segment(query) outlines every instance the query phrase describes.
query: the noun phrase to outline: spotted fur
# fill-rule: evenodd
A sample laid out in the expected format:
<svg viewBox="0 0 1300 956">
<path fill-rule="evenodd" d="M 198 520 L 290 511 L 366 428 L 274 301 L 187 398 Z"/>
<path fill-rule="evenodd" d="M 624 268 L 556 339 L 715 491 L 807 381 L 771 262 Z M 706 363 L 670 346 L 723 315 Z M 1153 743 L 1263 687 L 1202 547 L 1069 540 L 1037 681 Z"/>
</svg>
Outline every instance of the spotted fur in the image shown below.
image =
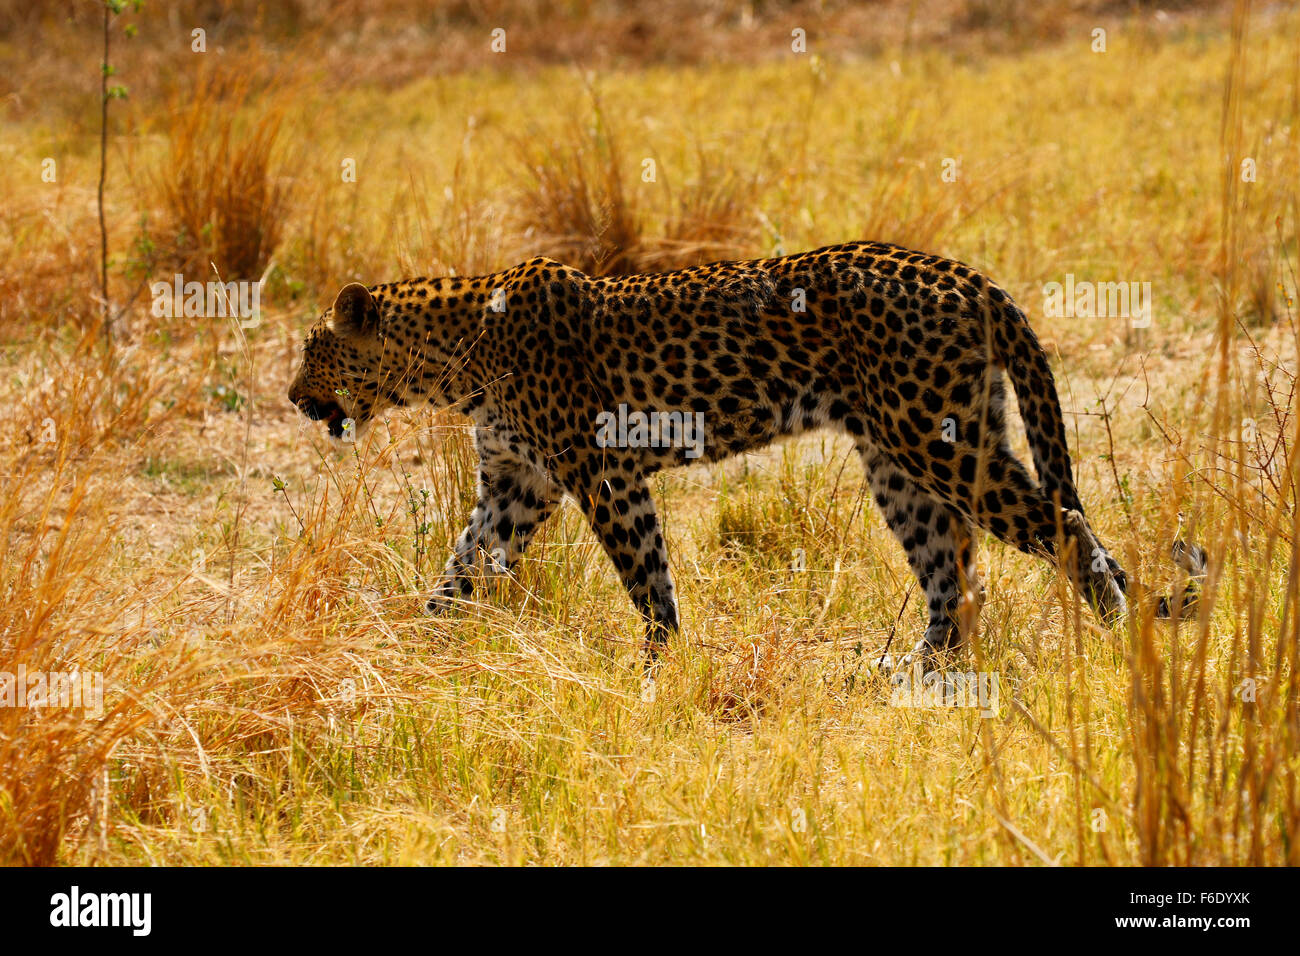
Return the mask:
<svg viewBox="0 0 1300 956">
<path fill-rule="evenodd" d="M 427 606 L 436 612 L 469 595 L 477 573 L 509 570 L 565 493 L 580 505 L 644 618 L 651 651 L 679 626 L 674 583 L 647 478 L 660 469 L 696 460 L 683 447 L 611 447 L 600 439 L 600 415 L 618 408 L 703 415 L 702 460 L 718 460 L 815 427 L 840 429 L 857 444 L 873 494 L 924 592 L 930 622 L 913 652 L 925 656 L 956 643 L 962 594 L 980 594 L 972 551 L 977 527 L 1030 554 L 1058 562 L 1104 621 L 1112 622 L 1126 611 L 1125 573 L 1091 530 L 1075 489 L 1060 404 L 1048 360 L 1025 316 L 1004 291 L 968 265 L 883 243 L 863 241 L 780 258 L 719 263 L 662 274 L 598 279 L 545 257 L 481 277 L 417 279 L 375 286 L 348 285 L 309 334 L 289 400 L 340 436 L 345 418 L 364 424 L 388 405 L 457 406 L 475 423 L 479 501 Z M 1004 420 L 1004 372 L 1009 375 L 1026 428 L 1037 478 L 1009 451 Z M 1183 565 L 1194 574 L 1205 568 L 1199 549 L 1182 549 Z"/>
</svg>

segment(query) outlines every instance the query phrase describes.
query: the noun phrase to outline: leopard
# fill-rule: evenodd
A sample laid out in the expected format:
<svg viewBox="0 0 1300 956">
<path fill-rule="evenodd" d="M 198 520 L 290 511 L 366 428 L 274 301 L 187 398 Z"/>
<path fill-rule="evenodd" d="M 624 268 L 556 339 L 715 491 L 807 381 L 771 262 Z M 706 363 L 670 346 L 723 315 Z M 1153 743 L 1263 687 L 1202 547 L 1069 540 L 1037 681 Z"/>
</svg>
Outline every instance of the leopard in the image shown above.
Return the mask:
<svg viewBox="0 0 1300 956">
<path fill-rule="evenodd" d="M 337 439 L 357 439 L 389 407 L 455 408 L 472 422 L 477 502 L 422 610 L 434 616 L 470 600 L 477 582 L 513 572 L 534 536 L 566 497 L 577 504 L 643 619 L 645 658 L 653 662 L 681 627 L 674 577 L 649 481 L 661 469 L 726 459 L 819 428 L 848 435 L 864 467 L 870 493 L 902 550 L 926 604 L 927 624 L 900 666 L 928 666 L 961 643 L 986 596 L 974 553 L 980 532 L 1057 566 L 1104 624 L 1113 627 L 1128 613 L 1128 575 L 1092 529 L 1076 489 L 1063 412 L 1047 353 L 1012 296 L 971 265 L 886 242 L 862 241 L 754 260 L 722 261 L 654 274 L 592 275 L 543 255 L 487 275 L 414 278 L 371 286 L 349 282 L 310 328 L 287 396 L 291 404 Z M 1177 539 L 1169 554 L 1184 573 L 1181 591 L 1158 600 L 1155 616 L 1176 617 L 1192 612 L 1206 565 L 1204 551 Z M 1007 424 L 1006 379 L 1010 379 L 1035 472 L 1012 452 Z"/>
</svg>

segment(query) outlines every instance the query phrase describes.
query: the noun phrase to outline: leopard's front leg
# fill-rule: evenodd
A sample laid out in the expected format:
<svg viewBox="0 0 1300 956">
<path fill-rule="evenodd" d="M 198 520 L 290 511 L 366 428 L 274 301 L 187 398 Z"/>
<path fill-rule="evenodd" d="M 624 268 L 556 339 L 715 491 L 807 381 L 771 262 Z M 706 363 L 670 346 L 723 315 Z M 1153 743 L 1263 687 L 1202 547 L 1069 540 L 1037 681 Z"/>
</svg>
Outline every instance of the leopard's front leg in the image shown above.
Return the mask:
<svg viewBox="0 0 1300 956">
<path fill-rule="evenodd" d="M 605 476 L 594 489 L 578 495 L 589 522 L 615 567 L 634 604 L 645 619 L 647 663 L 652 664 L 669 638 L 679 627 L 677 602 L 666 550 L 649 487 L 643 478 L 634 475 L 613 473 Z"/>
<path fill-rule="evenodd" d="M 470 597 L 476 580 L 481 575 L 491 576 L 509 572 L 520 559 L 538 528 L 553 512 L 560 498 L 560 491 L 544 471 L 500 452 L 489 442 L 479 440 L 478 500 L 467 525 L 458 538 L 448 561 L 425 606 L 426 614 L 437 614 Z"/>
</svg>

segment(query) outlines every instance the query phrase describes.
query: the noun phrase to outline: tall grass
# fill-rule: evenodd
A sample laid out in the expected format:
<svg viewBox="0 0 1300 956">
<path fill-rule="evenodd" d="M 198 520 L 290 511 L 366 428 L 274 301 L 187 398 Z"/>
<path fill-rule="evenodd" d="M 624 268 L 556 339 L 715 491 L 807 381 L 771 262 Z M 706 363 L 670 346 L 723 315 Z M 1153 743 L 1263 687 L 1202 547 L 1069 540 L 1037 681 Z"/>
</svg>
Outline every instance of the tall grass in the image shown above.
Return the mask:
<svg viewBox="0 0 1300 956">
<path fill-rule="evenodd" d="M 549 141 L 536 134 L 518 144 L 523 183 L 518 210 L 522 239 L 542 253 L 566 262 L 591 275 L 621 275 L 637 272 L 643 240 L 638 193 L 628 182 L 633 174 L 617 133 L 611 130 L 597 101 L 591 125 L 572 120 L 557 137 Z"/>
<path fill-rule="evenodd" d="M 89 475 L 75 475 L 70 460 L 74 445 L 66 437 L 57 443 L 51 463 L 29 455 L 4 477 L 0 529 L 10 547 L 0 572 L 0 635 L 0 671 L 11 684 L 0 712 L 0 776 L 5 782 L 0 803 L 0 862 L 48 865 L 59 861 L 71 836 L 83 841 L 94 826 L 105 827 L 104 810 L 110 800 L 105 772 L 115 750 L 144 724 L 134 671 L 148 651 L 139 628 L 127 623 L 132 596 L 125 588 L 111 586 L 108 569 L 112 540 L 111 511 L 104 506 L 105 489 Z M 81 712 L 54 706 L 17 706 L 18 682 L 23 673 L 100 674 L 109 691 L 101 713 L 88 701 Z"/>
<path fill-rule="evenodd" d="M 528 138 L 515 140 L 520 169 L 515 215 L 516 230 L 526 248 L 565 261 L 592 275 L 620 275 L 646 271 L 663 271 L 754 254 L 758 238 L 758 199 L 763 188 L 763 164 L 751 161 L 748 169 L 697 139 L 689 156 L 674 156 L 675 168 L 668 168 L 664 157 L 631 155 L 623 143 L 629 134 L 610 121 L 599 95 L 588 86 L 591 103 L 590 122 L 571 121 L 552 134 L 535 130 Z"/>
<path fill-rule="evenodd" d="M 1233 15 L 1231 54 L 1223 88 L 1221 134 L 1223 153 L 1218 314 L 1212 376 L 1207 378 L 1205 442 L 1197 457 L 1211 464 L 1211 477 L 1192 499 L 1189 518 L 1204 535 L 1212 561 L 1206 600 L 1195 623 L 1175 632 L 1168 645 L 1149 624 L 1137 627 L 1131 709 L 1137 774 L 1136 815 L 1143 863 L 1189 865 L 1207 858 L 1231 864 L 1297 863 L 1300 852 L 1292 837 L 1300 828 L 1294 759 L 1300 739 L 1297 622 L 1300 600 L 1296 575 L 1300 520 L 1295 507 L 1296 449 L 1294 390 L 1264 393 L 1258 370 L 1269 358 L 1243 333 L 1240 287 L 1251 278 L 1242 268 L 1250 221 L 1258 216 L 1237 158 L 1246 154 L 1243 109 L 1250 69 L 1246 48 L 1250 3 L 1238 2 Z M 1258 433 L 1246 423 L 1262 397 L 1280 454 L 1271 476 L 1254 465 Z M 1215 609 L 1221 605 L 1238 606 L 1221 670 L 1211 668 Z M 1288 304 L 1285 316 L 1291 356 L 1299 342 L 1295 310 Z M 1286 259 L 1294 275 L 1296 250 L 1283 247 L 1269 258 Z M 1270 846 L 1277 826 L 1285 835 L 1281 848 Z M 1263 551 L 1263 566 L 1250 559 L 1251 548 Z M 1249 359 L 1242 363 L 1239 345 L 1245 337 Z"/>
<path fill-rule="evenodd" d="M 283 135 L 285 100 L 258 99 L 253 110 L 248 76 L 216 69 L 203 76 L 193 89 L 177 95 L 169 104 L 168 155 L 156 175 L 170 233 L 166 244 L 172 251 L 181 272 L 212 279 L 212 268 L 226 281 L 261 279 L 279 242 L 290 203 L 291 184 Z"/>
</svg>

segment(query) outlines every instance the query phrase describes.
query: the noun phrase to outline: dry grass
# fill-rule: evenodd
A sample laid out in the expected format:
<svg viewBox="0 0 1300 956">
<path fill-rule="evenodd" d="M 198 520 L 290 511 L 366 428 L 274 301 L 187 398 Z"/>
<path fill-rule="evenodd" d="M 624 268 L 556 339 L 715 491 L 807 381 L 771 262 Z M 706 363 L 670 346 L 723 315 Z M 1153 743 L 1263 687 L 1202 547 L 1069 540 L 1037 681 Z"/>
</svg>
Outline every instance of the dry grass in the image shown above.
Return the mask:
<svg viewBox="0 0 1300 956">
<path fill-rule="evenodd" d="M 604 127 L 598 110 L 596 127 L 589 129 L 575 122 L 548 148 L 523 141 L 521 162 L 529 181 L 521 192 L 520 221 L 524 242 L 591 275 L 623 275 L 636 272 L 642 238 L 640 218 L 635 197 L 625 185 L 626 163 L 617 139 Z"/>
<path fill-rule="evenodd" d="M 199 80 L 194 89 L 174 98 L 166 107 L 171 120 L 167 130 L 169 151 L 158 171 L 158 188 L 169 229 L 165 244 L 179 273 L 212 278 L 211 269 L 227 281 L 261 279 L 280 240 L 291 197 L 287 168 L 293 165 L 284 154 L 283 133 L 286 99 L 257 102 L 254 117 L 242 128 L 250 106 L 250 87 L 240 74 L 233 78 L 225 71 L 213 71 Z"/>
<path fill-rule="evenodd" d="M 326 4 L 290 10 L 316 33 L 278 61 L 298 92 L 289 118 L 256 86 L 209 85 L 203 115 L 166 111 L 167 92 L 141 82 L 123 106 L 110 179 L 114 300 L 126 302 L 147 265 L 129 252 L 136 224 L 195 209 L 190 235 L 227 238 L 184 250 L 255 277 L 275 258 L 259 328 L 201 319 L 155 321 L 138 302 L 116 365 L 105 366 L 94 332 L 93 130 L 68 119 L 83 107 L 58 81 L 42 105 L 9 105 L 5 142 L 36 140 L 60 161 L 57 183 L 11 174 L 0 180 L 1 394 L 13 423 L 1 433 L 0 672 L 79 669 L 105 675 L 104 713 L 0 706 L 0 861 L 19 863 L 535 863 L 1296 864 L 1300 814 L 1298 412 L 1296 25 L 1293 12 L 1269 10 L 1226 31 L 1217 14 L 1178 13 L 1194 40 L 1141 19 L 1117 22 L 1104 56 L 1071 39 L 966 63 L 916 32 L 882 59 L 746 57 L 707 65 L 608 69 L 594 86 L 566 69 L 460 73 L 405 82 L 397 72 L 367 75 L 365 37 L 352 50 L 360 79 L 342 83 Z M 902 555 L 868 500 L 852 448 L 830 436 L 656 478 L 685 625 L 651 694 L 640 682 L 635 614 L 580 516 L 568 506 L 542 532 L 516 575 L 463 614 L 429 622 L 417 604 L 470 507 L 474 473 L 463 421 L 397 413 L 360 448 L 336 449 L 283 399 L 303 322 L 347 280 L 493 270 L 540 251 L 606 272 L 800 248 L 858 236 L 903 241 L 978 263 L 1016 294 L 1053 354 L 1089 517 L 1122 557 L 1136 588 L 1158 593 L 1178 582 L 1160 552 L 1179 534 L 1205 544 L 1213 565 L 1199 615 L 1172 628 L 1139 612 L 1114 635 L 1098 628 L 1051 569 L 985 542 L 979 560 L 991 596 L 961 667 L 999 675 L 999 711 L 892 707 L 873 662 L 914 639 L 923 617 Z M 1153 282 L 1153 326 L 1043 316 L 1042 285 L 1066 276 Z M 744 48 L 748 28 L 724 24 L 705 49 Z M 239 213 L 248 235 L 218 214 L 247 200 L 264 211 Z M 326 78 L 296 59 L 328 47 Z M 502 8 L 472 8 L 465 35 Z M 357 158 L 358 182 L 340 181 L 340 159 Z M 1256 182 L 1241 182 L 1240 157 L 1256 160 Z M 152 188 L 150 168 L 185 195 Z M 944 158 L 959 159 L 956 181 L 941 178 Z M 278 151 L 310 142 L 292 165 Z M 760 27 L 781 12 L 757 4 Z"/>
<path fill-rule="evenodd" d="M 514 141 L 520 165 L 514 224 L 523 255 L 542 253 L 568 263 L 591 275 L 616 275 L 669 270 L 722 259 L 747 257 L 759 252 L 758 201 L 764 187 L 762 163 L 754 162 L 746 173 L 731 158 L 695 139 L 691 156 L 674 169 L 662 169 L 657 156 L 632 157 L 624 146 L 629 131 L 614 128 L 598 95 L 588 87 L 591 100 L 590 122 L 570 121 L 551 136 L 536 130 L 528 137 Z M 674 173 L 681 171 L 681 182 L 674 188 Z"/>
<path fill-rule="evenodd" d="M 737 168 L 733 159 L 718 149 L 710 150 L 697 144 L 694 174 L 675 191 L 671 181 L 666 184 L 668 211 L 663 217 L 662 236 L 650 243 L 641 257 L 640 268 L 645 271 L 665 271 L 711 261 L 751 257 L 761 249 L 759 221 L 757 217 L 758 199 L 764 188 L 761 164 L 752 164 L 747 172 Z"/>
</svg>

